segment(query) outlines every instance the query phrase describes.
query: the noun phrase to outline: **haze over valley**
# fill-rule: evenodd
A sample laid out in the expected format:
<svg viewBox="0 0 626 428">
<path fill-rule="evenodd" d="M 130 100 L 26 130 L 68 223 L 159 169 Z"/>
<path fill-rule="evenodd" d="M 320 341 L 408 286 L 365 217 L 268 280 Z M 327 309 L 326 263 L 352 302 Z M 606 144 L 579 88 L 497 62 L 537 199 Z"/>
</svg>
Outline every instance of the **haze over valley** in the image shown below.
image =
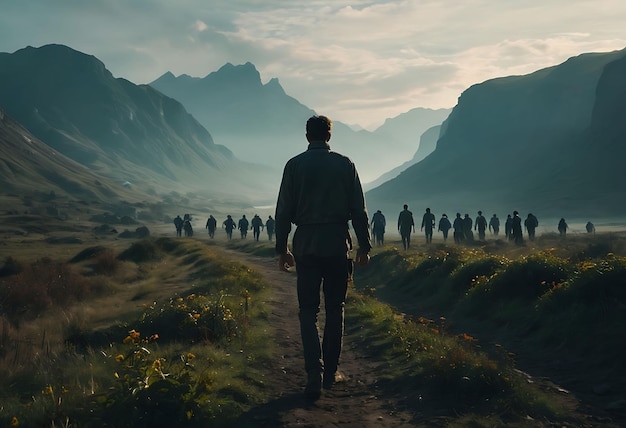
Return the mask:
<svg viewBox="0 0 626 428">
<path fill-rule="evenodd" d="M 418 212 L 428 206 L 436 213 L 474 212 L 534 212 L 541 217 L 616 218 L 623 210 L 623 130 L 621 93 L 624 85 L 620 72 L 625 55 L 624 50 L 607 53 L 588 53 L 528 75 L 503 77 L 476 84 L 461 93 L 458 104 L 452 110 L 415 108 L 395 118 L 390 118 L 374 131 L 356 130 L 336 121 L 330 147 L 354 160 L 363 182 L 370 211 L 380 209 L 394 215 L 405 202 Z M 227 65 L 201 79 L 167 73 L 149 85 L 137 85 L 123 78 L 114 78 L 99 59 L 58 44 L 0 54 L 0 104 L 6 116 L 27 129 L 37 139 L 52 149 L 46 156 L 62 155 L 123 190 L 153 197 L 170 193 L 198 193 L 205 200 L 223 206 L 229 203 L 272 208 L 284 162 L 305 149 L 304 122 L 316 112 L 285 93 L 276 77 L 264 85 L 254 64 Z M 102 189 L 90 189 L 93 179 L 70 180 L 94 195 L 102 194 Z M 19 186 L 18 174 L 4 174 L 5 189 Z M 76 167 L 54 172 L 55 177 L 76 174 Z M 38 192 L 55 185 L 44 179 L 36 185 Z M 46 177 L 29 164 L 28 174 Z M 16 142 L 3 137 L 4 150 Z"/>
</svg>

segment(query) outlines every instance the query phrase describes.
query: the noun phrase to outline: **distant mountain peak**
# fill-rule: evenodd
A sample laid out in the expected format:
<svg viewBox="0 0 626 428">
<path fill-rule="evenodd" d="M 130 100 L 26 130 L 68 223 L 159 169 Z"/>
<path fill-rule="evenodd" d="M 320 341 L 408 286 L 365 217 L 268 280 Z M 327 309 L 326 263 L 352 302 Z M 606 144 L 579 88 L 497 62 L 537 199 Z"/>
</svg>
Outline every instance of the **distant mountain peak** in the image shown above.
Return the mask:
<svg viewBox="0 0 626 428">
<path fill-rule="evenodd" d="M 280 84 L 278 78 L 271 78 L 266 85 L 265 83 L 265 87 L 274 91 L 276 91 L 281 94 L 286 95 L 285 91 L 284 90 Z"/>
<path fill-rule="evenodd" d="M 94 56 L 86 54 L 61 44 L 49 44 L 39 47 L 28 46 L 14 52 L 13 56 L 29 64 L 33 68 L 41 68 L 42 75 L 49 74 L 56 72 L 76 76 L 85 73 L 94 74 L 108 79 L 113 76 L 110 72 L 100 60 Z"/>
<path fill-rule="evenodd" d="M 231 63 L 227 63 L 215 72 L 210 73 L 205 79 L 214 79 L 219 80 L 224 79 L 233 82 L 253 82 L 261 85 L 261 79 L 260 74 L 254 65 L 247 61 L 244 65 L 234 65 Z"/>
</svg>

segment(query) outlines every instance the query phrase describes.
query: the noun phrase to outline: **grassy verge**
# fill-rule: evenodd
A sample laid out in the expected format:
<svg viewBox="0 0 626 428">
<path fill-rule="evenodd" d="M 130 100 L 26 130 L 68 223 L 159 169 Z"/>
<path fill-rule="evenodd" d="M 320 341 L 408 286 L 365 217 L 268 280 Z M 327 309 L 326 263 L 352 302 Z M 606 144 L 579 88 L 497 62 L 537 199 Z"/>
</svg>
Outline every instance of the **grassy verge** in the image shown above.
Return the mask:
<svg viewBox="0 0 626 428">
<path fill-rule="evenodd" d="M 457 336 L 445 332 L 445 323 L 421 318 L 414 319 L 393 311 L 390 307 L 369 296 L 352 292 L 348 304 L 347 325 L 351 326 L 347 332 L 352 335 L 366 352 L 380 362 L 380 374 L 384 389 L 403 396 L 405 405 L 415 413 L 415 418 L 421 422 L 436 418 L 439 422 L 437 426 L 536 426 L 537 421 L 576 422 L 574 418 L 569 417 L 573 409 L 572 402 L 566 402 L 554 392 L 543 391 L 539 386 L 528 382 L 528 378 L 518 371 L 504 350 L 495 358 L 481 351 L 472 337 L 465 334 Z"/>
<path fill-rule="evenodd" d="M 622 337 L 626 324 L 626 258 L 597 248 L 611 248 L 598 241 L 585 247 L 581 244 L 570 247 L 550 247 L 542 249 L 530 249 L 523 254 L 488 253 L 485 249 L 456 246 L 437 246 L 421 251 L 403 252 L 390 248 L 381 251 L 373 258 L 371 268 L 357 272 L 356 283 L 363 289 L 408 313 L 425 314 L 434 319 L 444 316 L 451 329 L 459 333 L 479 331 L 484 343 L 501 343 L 531 364 L 536 375 L 549 376 L 567 388 L 574 390 L 578 396 L 620 420 L 626 416 L 626 380 L 614 374 L 626 370 L 623 354 L 626 350 Z"/>
<path fill-rule="evenodd" d="M 71 314 L 81 307 L 102 304 L 94 296 L 82 295 L 78 305 L 69 305 L 59 308 L 54 304 L 40 309 L 39 316 L 44 317 L 48 313 L 65 313 L 62 336 L 42 338 L 41 347 L 31 346 L 28 353 L 20 350 L 25 326 L 8 320 L 3 323 L 1 346 L 0 374 L 5 380 L 0 388 L 0 425 L 43 426 L 227 426 L 249 407 L 264 400 L 263 367 L 271 352 L 265 331 L 266 314 L 263 306 L 258 304 L 266 291 L 260 278 L 241 265 L 219 257 L 211 248 L 191 240 L 185 241 L 162 238 L 136 242 L 112 258 L 110 252 L 101 250 L 82 255 L 73 261 L 78 264 L 50 263 L 56 268 L 49 273 L 57 274 L 57 264 L 73 271 L 72 281 L 88 285 L 101 276 L 105 266 L 117 266 L 118 274 L 108 273 L 107 282 L 116 284 L 108 293 L 123 295 L 101 311 L 117 312 L 115 321 L 96 326 Z M 16 276 L 5 276 L 1 285 L 2 291 Z M 29 319 L 30 328 L 37 322 Z"/>
</svg>

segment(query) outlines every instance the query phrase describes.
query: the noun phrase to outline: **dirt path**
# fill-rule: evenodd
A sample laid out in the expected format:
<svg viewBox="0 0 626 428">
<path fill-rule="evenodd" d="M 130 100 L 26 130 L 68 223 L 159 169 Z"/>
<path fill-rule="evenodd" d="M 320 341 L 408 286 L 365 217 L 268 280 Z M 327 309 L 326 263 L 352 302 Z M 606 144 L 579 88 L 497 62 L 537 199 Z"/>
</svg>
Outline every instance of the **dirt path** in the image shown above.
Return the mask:
<svg viewBox="0 0 626 428">
<path fill-rule="evenodd" d="M 266 302 L 271 309 L 270 321 L 274 334 L 278 357 L 271 365 L 266 383 L 273 396 L 267 403 L 253 409 L 243 417 L 238 426 L 251 427 L 415 427 L 410 414 L 399 409 L 399 397 L 393 397 L 380 390 L 377 384 L 377 363 L 368 359 L 357 350 L 348 334 L 345 338 L 339 371 L 344 374 L 345 380 L 336 384 L 331 391 L 324 391 L 320 400 L 313 402 L 304 399 L 303 389 L 306 378 L 304 370 L 298 319 L 298 310 L 295 286 L 295 273 L 284 273 L 277 269 L 276 260 L 248 255 L 226 250 L 235 259 L 259 272 L 272 287 L 271 300 Z"/>
</svg>

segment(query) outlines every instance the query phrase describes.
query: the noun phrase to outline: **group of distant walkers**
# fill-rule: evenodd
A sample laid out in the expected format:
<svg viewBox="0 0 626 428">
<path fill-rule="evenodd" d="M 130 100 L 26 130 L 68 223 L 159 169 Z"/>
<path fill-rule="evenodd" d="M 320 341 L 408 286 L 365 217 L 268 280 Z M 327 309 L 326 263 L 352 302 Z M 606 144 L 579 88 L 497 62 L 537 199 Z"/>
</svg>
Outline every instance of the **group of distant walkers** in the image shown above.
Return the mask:
<svg viewBox="0 0 626 428">
<path fill-rule="evenodd" d="M 426 208 L 422 221 L 420 230 L 424 231 L 427 245 L 431 243 L 435 227 L 443 234 L 443 238 L 446 242 L 449 232 L 452 228 L 455 243 L 469 242 L 474 241 L 474 231 L 478 231 L 478 240 L 485 241 L 487 229 L 495 236 L 499 236 L 500 226 L 500 220 L 495 213 L 488 221 L 481 211 L 477 212 L 478 216 L 473 220 L 467 213 L 462 217 L 460 213 L 456 213 L 456 217 L 452 223 L 445 212 L 441 217 L 438 223 L 430 208 Z M 403 208 L 398 217 L 397 227 L 402 239 L 403 246 L 405 250 L 410 247 L 411 233 L 415 233 L 415 224 L 412 212 L 408 209 L 408 205 L 404 204 Z M 504 231 L 506 239 L 518 245 L 522 245 L 524 241 L 522 227 L 522 220 L 518 211 L 513 211 L 513 215 L 508 214 L 504 226 Z M 373 214 L 371 224 L 372 234 L 378 247 L 383 245 L 386 222 L 384 215 L 379 209 Z M 537 217 L 533 214 L 529 213 L 523 223 L 528 235 L 528 239 L 532 241 L 535 239 L 535 232 L 539 224 Z M 565 237 L 568 227 L 565 219 L 561 218 L 557 227 L 560 235 Z M 587 233 L 595 233 L 595 226 L 589 221 L 586 226 Z"/>
<path fill-rule="evenodd" d="M 268 235 L 268 239 L 272 242 L 275 229 L 275 221 L 270 214 L 265 223 L 256 213 L 251 220 L 247 220 L 245 213 L 236 223 L 230 214 L 222 223 L 222 227 L 226 232 L 227 238 L 231 241 L 234 229 L 238 229 L 241 235 L 241 239 L 247 239 L 248 230 L 252 228 L 254 240 L 259 241 L 261 229 L 265 229 Z M 191 224 L 191 214 L 185 214 L 183 219 L 178 215 L 174 220 L 174 224 L 176 228 L 176 237 L 182 236 L 182 231 L 185 230 L 185 236 L 192 236 L 193 232 Z M 210 238 L 214 238 L 217 227 L 217 219 L 211 214 L 207 220 L 205 227 Z"/>
<path fill-rule="evenodd" d="M 479 210 L 474 221 L 467 213 L 462 217 L 459 212 L 452 223 L 445 212 L 441 217 L 437 224 L 435 216 L 427 207 L 422 220 L 420 231 L 424 231 L 427 244 L 431 244 L 435 227 L 442 233 L 444 242 L 448 240 L 449 230 L 453 229 L 453 238 L 455 243 L 470 242 L 474 241 L 474 231 L 478 232 L 478 240 L 485 241 L 487 229 L 493 236 L 498 236 L 500 231 L 500 220 L 495 213 L 488 221 Z M 252 228 L 254 240 L 259 241 L 261 230 L 266 230 L 269 241 L 273 240 L 275 225 L 275 221 L 270 214 L 265 222 L 257 214 L 249 221 L 245 214 L 236 222 L 230 214 L 222 223 L 222 228 L 226 230 L 227 239 L 231 240 L 235 229 L 240 231 L 241 239 L 246 239 L 248 230 Z M 524 241 L 522 223 L 531 242 L 535 239 L 535 232 L 539 224 L 537 217 L 533 214 L 529 213 L 523 223 L 518 211 L 513 211 L 512 215 L 508 214 L 504 224 L 504 234 L 506 239 L 518 245 L 522 245 Z M 410 247 L 411 233 L 415 233 L 415 224 L 412 212 L 405 203 L 398 217 L 397 227 L 402 239 L 403 246 L 405 250 Z M 386 226 L 386 220 L 381 210 L 377 210 L 372 216 L 371 225 L 371 232 L 376 244 L 380 246 L 384 245 L 384 237 Z M 176 231 L 176 236 L 182 236 L 183 230 L 187 237 L 193 236 L 192 219 L 190 214 L 184 214 L 183 219 L 178 215 L 174 220 Z M 217 221 L 214 216 L 210 214 L 205 226 L 210 238 L 214 238 L 217 225 Z M 564 218 L 560 218 L 557 228 L 560 236 L 566 236 L 568 226 Z M 595 233 L 595 226 L 590 221 L 585 225 L 587 233 Z"/>
</svg>

